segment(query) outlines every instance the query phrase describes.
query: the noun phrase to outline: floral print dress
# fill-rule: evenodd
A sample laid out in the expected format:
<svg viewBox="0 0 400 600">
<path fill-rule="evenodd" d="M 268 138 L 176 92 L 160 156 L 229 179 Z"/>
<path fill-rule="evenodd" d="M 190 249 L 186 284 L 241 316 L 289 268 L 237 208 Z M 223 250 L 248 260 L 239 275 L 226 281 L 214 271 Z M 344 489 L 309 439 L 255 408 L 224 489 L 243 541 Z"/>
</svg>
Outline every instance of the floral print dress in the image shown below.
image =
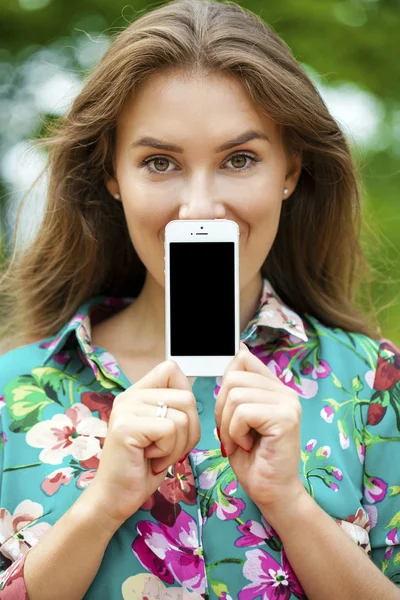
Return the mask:
<svg viewBox="0 0 400 600">
<path fill-rule="evenodd" d="M 396 585 L 400 585 L 400 353 L 390 342 L 326 327 L 311 315 L 298 316 L 280 300 L 265 278 L 257 312 L 240 336 L 250 349 L 283 383 L 297 391 L 302 407 L 300 476 L 308 493 Z M 86 302 L 56 336 L 15 349 L 0 357 L 0 467 L 0 598 L 19 600 L 28 599 L 24 582 L 24 559 L 28 552 L 68 509 L 96 476 L 114 397 L 131 385 L 111 354 L 91 344 L 91 326 L 131 303 L 133 299 L 96 296 Z M 236 599 L 242 600 L 267 599 L 285 600 L 306 598 L 279 537 L 241 487 L 220 448 L 214 420 L 214 406 L 222 378 L 197 377 L 193 385 L 201 427 L 201 440 L 185 460 L 171 467 L 160 488 L 118 530 L 109 543 L 99 569 L 85 596 L 85 600 Z"/>
</svg>

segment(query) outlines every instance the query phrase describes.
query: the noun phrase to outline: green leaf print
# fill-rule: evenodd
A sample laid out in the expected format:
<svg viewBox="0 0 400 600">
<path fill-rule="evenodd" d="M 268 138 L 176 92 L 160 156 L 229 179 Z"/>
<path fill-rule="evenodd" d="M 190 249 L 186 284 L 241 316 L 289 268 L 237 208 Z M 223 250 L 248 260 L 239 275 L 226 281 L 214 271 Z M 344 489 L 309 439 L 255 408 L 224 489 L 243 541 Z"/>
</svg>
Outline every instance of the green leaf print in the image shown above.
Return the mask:
<svg viewBox="0 0 400 600">
<path fill-rule="evenodd" d="M 347 437 L 349 436 L 348 424 L 347 423 L 345 420 L 338 420 L 338 427 L 339 431 Z"/>
<path fill-rule="evenodd" d="M 388 489 L 390 489 L 389 497 L 395 496 L 399 494 L 400 494 L 400 486 L 392 486 Z"/>
<path fill-rule="evenodd" d="M 386 529 L 400 528 L 400 512 L 397 512 L 390 522 L 385 528 Z"/>
<path fill-rule="evenodd" d="M 41 420 L 43 409 L 52 402 L 56 402 L 62 406 L 57 394 L 60 389 L 62 379 L 67 379 L 68 376 L 54 368 L 48 367 L 33 368 L 31 375 L 23 375 L 18 377 L 7 384 L 4 391 L 5 401 L 7 405 L 12 422 L 10 426 L 10 431 L 17 433 L 25 433 Z"/>
<path fill-rule="evenodd" d="M 340 405 L 335 399 L 329 398 L 327 399 L 323 398 L 320 400 L 326 404 L 329 404 L 334 410 L 336 412 L 340 409 Z"/>
<path fill-rule="evenodd" d="M 301 459 L 304 464 L 305 465 L 309 459 L 310 458 L 308 454 L 302 450 L 301 451 Z"/>
<path fill-rule="evenodd" d="M 222 596 L 223 593 L 227 594 L 228 593 L 228 589 L 226 585 L 222 582 L 218 581 L 213 581 L 212 579 L 211 584 L 211 586 L 214 592 L 217 596 L 218 598 Z"/>
<path fill-rule="evenodd" d="M 332 372 L 331 375 L 333 383 L 337 388 L 342 389 L 343 387 L 340 381 L 336 375 Z"/>
<path fill-rule="evenodd" d="M 359 376 L 356 376 L 352 381 L 351 383 L 353 392 L 356 395 L 361 391 L 363 390 L 364 386 Z"/>
</svg>

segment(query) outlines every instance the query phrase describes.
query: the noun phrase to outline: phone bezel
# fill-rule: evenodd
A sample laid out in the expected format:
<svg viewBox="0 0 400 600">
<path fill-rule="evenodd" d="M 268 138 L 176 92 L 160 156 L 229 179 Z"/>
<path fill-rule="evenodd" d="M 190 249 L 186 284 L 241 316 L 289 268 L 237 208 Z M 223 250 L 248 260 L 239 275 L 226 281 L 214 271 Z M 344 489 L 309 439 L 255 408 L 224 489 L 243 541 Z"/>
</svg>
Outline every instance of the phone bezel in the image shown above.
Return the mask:
<svg viewBox="0 0 400 600">
<path fill-rule="evenodd" d="M 235 355 L 220 356 L 176 356 L 171 354 L 170 301 L 170 242 L 221 242 L 228 241 L 234 243 L 234 292 L 235 300 L 234 307 L 235 353 L 238 353 L 240 337 L 240 308 L 239 304 L 240 294 L 239 269 L 239 245 L 240 231 L 236 222 L 226 219 L 216 219 L 214 220 L 177 220 L 169 222 L 165 229 L 164 253 L 165 271 L 165 308 L 166 340 L 166 360 L 172 359 L 177 362 L 179 366 L 186 376 L 222 376 Z"/>
</svg>

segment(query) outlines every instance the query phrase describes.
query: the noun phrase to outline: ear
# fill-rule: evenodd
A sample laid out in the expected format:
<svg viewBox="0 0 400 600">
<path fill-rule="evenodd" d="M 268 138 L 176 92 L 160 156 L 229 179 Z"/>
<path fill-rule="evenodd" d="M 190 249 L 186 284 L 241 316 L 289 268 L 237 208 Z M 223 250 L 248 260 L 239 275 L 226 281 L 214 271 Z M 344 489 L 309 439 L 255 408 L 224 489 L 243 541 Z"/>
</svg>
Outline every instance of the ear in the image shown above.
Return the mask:
<svg viewBox="0 0 400 600">
<path fill-rule="evenodd" d="M 119 193 L 119 187 L 117 181 L 108 175 L 107 174 L 104 178 L 104 183 L 109 193 L 110 193 L 114 198 L 117 193 Z M 116 199 L 120 201 L 120 199 L 116 198 Z"/>
<path fill-rule="evenodd" d="M 288 158 L 288 168 L 285 179 L 285 186 L 289 191 L 284 200 L 291 196 L 295 189 L 299 180 L 302 168 L 302 156 L 300 152 L 290 155 Z"/>
</svg>

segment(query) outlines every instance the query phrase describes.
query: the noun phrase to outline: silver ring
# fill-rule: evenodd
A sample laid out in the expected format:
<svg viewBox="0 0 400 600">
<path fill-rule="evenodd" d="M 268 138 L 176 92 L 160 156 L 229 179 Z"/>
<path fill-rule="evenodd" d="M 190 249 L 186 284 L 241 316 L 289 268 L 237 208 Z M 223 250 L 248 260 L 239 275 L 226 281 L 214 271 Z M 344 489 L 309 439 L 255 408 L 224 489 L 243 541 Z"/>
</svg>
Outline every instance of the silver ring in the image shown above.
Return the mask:
<svg viewBox="0 0 400 600">
<path fill-rule="evenodd" d="M 161 400 L 157 402 L 157 404 L 158 406 L 156 414 L 157 417 L 165 418 L 168 408 L 168 406 Z"/>
</svg>

